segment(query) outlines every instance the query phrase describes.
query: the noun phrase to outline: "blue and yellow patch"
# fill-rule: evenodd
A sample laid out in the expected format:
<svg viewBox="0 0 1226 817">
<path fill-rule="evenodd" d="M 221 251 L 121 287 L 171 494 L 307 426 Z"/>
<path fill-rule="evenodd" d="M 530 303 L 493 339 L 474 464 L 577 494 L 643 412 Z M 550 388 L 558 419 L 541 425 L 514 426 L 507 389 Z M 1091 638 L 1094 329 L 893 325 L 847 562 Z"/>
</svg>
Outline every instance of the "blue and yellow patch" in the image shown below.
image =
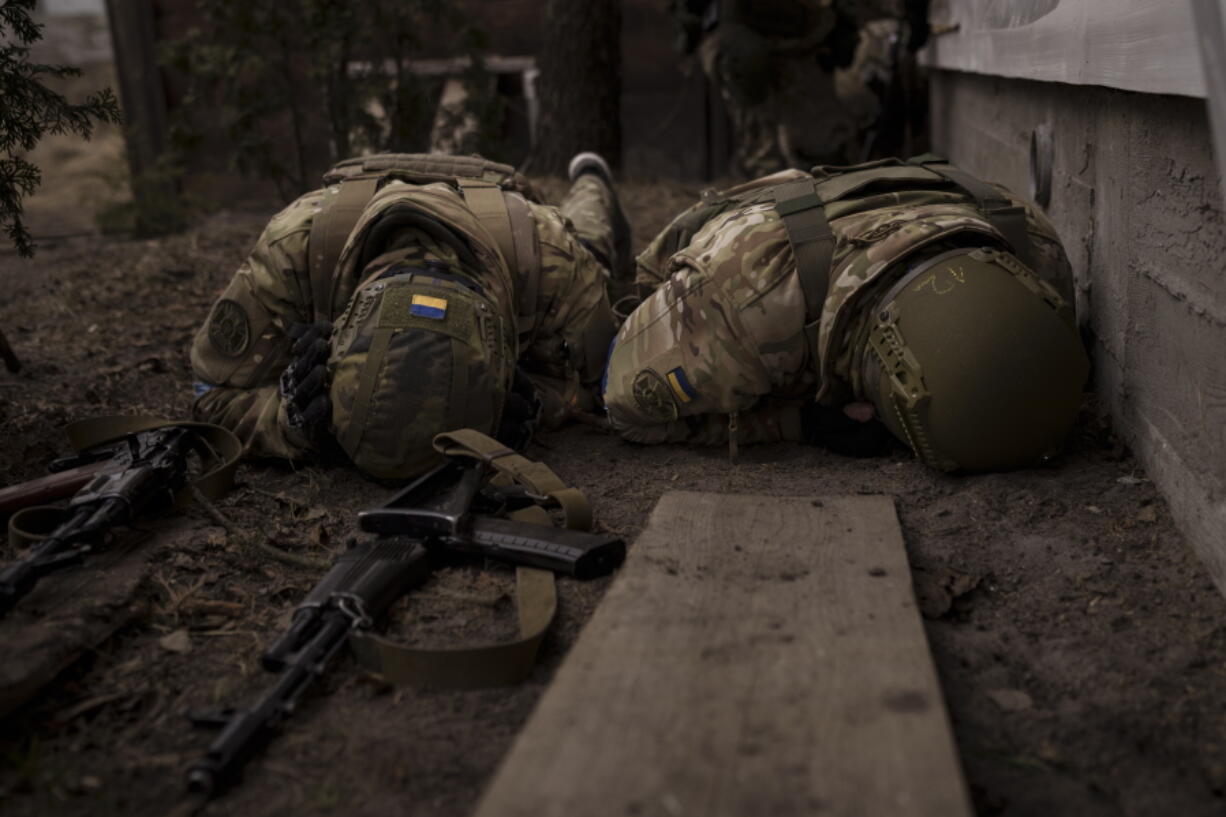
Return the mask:
<svg viewBox="0 0 1226 817">
<path fill-rule="evenodd" d="M 697 393 L 689 382 L 682 367 L 677 367 L 667 373 L 666 378 L 676 397 L 684 404 L 692 401 L 697 395 Z"/>
<path fill-rule="evenodd" d="M 438 320 L 445 320 L 448 303 L 446 299 L 418 294 L 412 296 L 409 313 L 415 316 Z"/>
</svg>

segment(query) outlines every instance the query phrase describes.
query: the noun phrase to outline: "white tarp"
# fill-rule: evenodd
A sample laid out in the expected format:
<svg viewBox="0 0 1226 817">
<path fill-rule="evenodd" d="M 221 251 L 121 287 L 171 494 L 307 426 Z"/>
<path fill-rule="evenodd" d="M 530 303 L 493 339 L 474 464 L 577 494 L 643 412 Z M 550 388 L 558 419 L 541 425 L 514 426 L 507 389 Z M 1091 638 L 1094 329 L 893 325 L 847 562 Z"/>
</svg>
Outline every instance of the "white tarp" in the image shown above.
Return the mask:
<svg viewBox="0 0 1226 817">
<path fill-rule="evenodd" d="M 958 23 L 958 31 L 937 35 L 928 49 L 928 63 L 933 67 L 1034 80 L 1108 86 L 1133 91 L 1205 97 L 1205 87 L 1195 28 L 1188 0 L 934 0 L 931 18 L 936 24 Z"/>
</svg>

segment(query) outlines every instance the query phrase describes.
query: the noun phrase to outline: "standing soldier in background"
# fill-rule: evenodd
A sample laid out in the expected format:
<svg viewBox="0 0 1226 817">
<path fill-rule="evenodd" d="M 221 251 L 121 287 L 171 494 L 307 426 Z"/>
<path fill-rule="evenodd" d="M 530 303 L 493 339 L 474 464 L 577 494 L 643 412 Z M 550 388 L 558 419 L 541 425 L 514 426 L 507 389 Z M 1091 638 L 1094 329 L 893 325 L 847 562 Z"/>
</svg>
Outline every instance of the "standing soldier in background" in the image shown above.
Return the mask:
<svg viewBox="0 0 1226 817">
<path fill-rule="evenodd" d="M 1076 414 L 1089 367 L 1073 314 L 1073 285 L 1068 259 L 1050 223 L 1035 206 L 929 155 L 905 162 L 894 159 L 809 174 L 792 169 L 721 193 L 711 193 L 677 218 L 638 258 L 640 288 L 654 290 L 623 324 L 611 353 L 605 398 L 612 426 L 627 439 L 639 442 L 747 443 L 786 440 L 824 444 L 843 453 L 876 453 L 893 433 L 926 463 L 940 470 L 1000 470 L 1033 465 L 1057 453 Z"/>
<path fill-rule="evenodd" d="M 390 154 L 344 161 L 325 177 L 325 188 L 304 195 L 273 218 L 193 339 L 190 358 L 198 380 L 194 417 L 230 428 L 243 440 L 248 455 L 300 460 L 336 443 L 365 474 L 380 478 L 410 478 L 435 464 L 432 437 L 445 430 L 470 426 L 514 446 L 537 421 L 556 426 L 573 413 L 592 410 L 615 326 L 608 293 L 622 269 L 629 273 L 628 233 L 605 161 L 591 153 L 577 155 L 570 165 L 572 186 L 560 209 L 538 203 L 528 183 L 511 168 L 474 157 Z"/>
<path fill-rule="evenodd" d="M 704 72 L 726 103 L 734 134 L 734 172 L 757 177 L 788 167 L 805 168 L 820 164 L 843 164 L 863 160 L 872 149 L 867 133 L 882 121 L 893 121 L 898 113 L 886 111 L 884 106 L 901 104 L 889 91 L 901 59 L 900 43 L 905 36 L 908 51 L 919 49 L 927 38 L 927 0 L 671 0 L 679 31 L 679 46 L 686 55 L 697 51 Z"/>
</svg>

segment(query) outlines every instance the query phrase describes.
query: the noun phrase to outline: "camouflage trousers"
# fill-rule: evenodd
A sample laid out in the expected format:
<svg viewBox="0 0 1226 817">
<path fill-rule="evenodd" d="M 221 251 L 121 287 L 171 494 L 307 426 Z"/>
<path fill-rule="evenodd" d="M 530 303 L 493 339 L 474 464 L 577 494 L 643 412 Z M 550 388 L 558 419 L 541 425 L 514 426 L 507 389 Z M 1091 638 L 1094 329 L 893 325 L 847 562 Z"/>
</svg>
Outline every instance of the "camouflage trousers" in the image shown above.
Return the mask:
<svg viewBox="0 0 1226 817">
<path fill-rule="evenodd" d="M 593 173 L 584 173 L 575 180 L 559 207 L 560 212 L 570 223 L 580 241 L 604 265 L 612 284 L 623 282 L 633 274 L 633 259 L 630 255 L 630 243 L 629 228 L 614 189 L 599 176 Z M 618 286 L 611 286 L 611 290 L 617 290 Z"/>
</svg>

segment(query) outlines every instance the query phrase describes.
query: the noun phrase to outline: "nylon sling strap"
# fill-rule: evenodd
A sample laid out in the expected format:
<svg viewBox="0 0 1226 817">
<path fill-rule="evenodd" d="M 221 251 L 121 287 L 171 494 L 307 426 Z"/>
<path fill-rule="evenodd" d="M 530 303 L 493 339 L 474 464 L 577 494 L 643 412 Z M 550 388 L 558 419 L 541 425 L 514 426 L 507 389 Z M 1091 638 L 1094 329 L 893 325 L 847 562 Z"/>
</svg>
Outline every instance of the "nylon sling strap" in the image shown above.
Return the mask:
<svg viewBox="0 0 1226 817">
<path fill-rule="evenodd" d="M 519 636 L 504 643 L 449 649 L 408 647 L 367 631 L 355 631 L 350 638 L 351 647 L 359 662 L 392 683 L 455 689 L 464 689 L 513 684 L 530 676 L 539 646 L 556 613 L 557 599 L 553 572 L 520 566 L 516 572 L 516 596 Z M 471 457 L 488 463 L 505 480 L 513 480 L 547 503 L 556 503 L 564 509 L 568 527 L 591 528 L 591 509 L 582 493 L 564 485 L 554 472 L 543 464 L 532 462 L 484 434 L 471 429 L 462 429 L 435 436 L 435 448 L 445 455 Z M 549 515 L 539 504 L 513 513 L 510 518 L 533 524 L 552 525 Z"/>
<path fill-rule="evenodd" d="M 516 281 L 518 296 L 517 328 L 520 333 L 530 332 L 535 325 L 536 305 L 539 283 L 539 260 L 536 253 L 535 229 L 528 206 L 520 196 L 504 192 L 497 184 L 485 180 L 460 177 L 456 179 L 470 210 L 493 236 Z"/>
<path fill-rule="evenodd" d="M 314 216 L 308 241 L 308 262 L 315 318 L 316 322 L 332 319 L 332 289 L 335 277 L 335 270 L 347 241 L 366 206 L 374 195 L 381 179 L 386 178 L 384 172 L 350 176 L 326 188 L 320 211 Z"/>
<path fill-rule="evenodd" d="M 66 429 L 71 445 L 78 452 L 139 432 L 172 426 L 183 427 L 191 432 L 197 444 L 195 448 L 204 462 L 204 471 L 197 476 L 176 496 L 175 505 L 180 509 L 190 504 L 194 489 L 207 499 L 216 499 L 228 492 L 233 484 L 234 474 L 242 455 L 242 444 L 234 434 L 221 426 L 197 422 L 175 422 L 156 417 L 137 415 L 116 415 L 90 418 L 70 424 Z M 44 538 L 38 531 L 48 530 L 67 517 L 60 507 L 36 506 L 19 511 L 10 518 L 8 528 L 9 543 L 13 546 L 22 546 Z"/>
<path fill-rule="evenodd" d="M 805 178 L 779 184 L 774 190 L 776 209 L 785 226 L 795 260 L 798 278 L 804 295 L 806 316 L 805 333 L 814 370 L 818 375 L 820 388 L 820 367 L 818 351 L 818 339 L 821 317 L 829 286 L 835 246 L 835 238 L 824 211 L 825 204 L 818 192 L 815 179 Z"/>
<path fill-rule="evenodd" d="M 923 154 L 907 161 L 922 166 L 941 176 L 970 196 L 983 215 L 1012 247 L 1015 255 L 1024 264 L 1033 270 L 1034 264 L 1033 250 L 1029 234 L 1025 207 L 1016 204 L 993 186 L 954 166 L 945 159 L 934 154 Z"/>
<path fill-rule="evenodd" d="M 525 487 L 542 501 L 560 507 L 564 515 L 566 529 L 590 530 L 593 521 L 590 503 L 580 490 L 568 486 L 545 464 L 532 461 L 484 434 L 472 429 L 460 429 L 437 435 L 434 441 L 435 449 L 448 456 L 462 456 L 484 461 L 508 479 Z"/>
<path fill-rule="evenodd" d="M 540 644 L 556 613 L 557 601 L 553 574 L 549 571 L 520 567 L 516 571 L 516 597 L 519 635 L 510 641 L 473 647 L 447 648 L 410 647 L 366 631 L 353 631 L 348 642 L 356 658 L 365 668 L 392 683 L 451 689 L 467 689 L 514 684 L 526 679 L 531 673 Z"/>
</svg>

